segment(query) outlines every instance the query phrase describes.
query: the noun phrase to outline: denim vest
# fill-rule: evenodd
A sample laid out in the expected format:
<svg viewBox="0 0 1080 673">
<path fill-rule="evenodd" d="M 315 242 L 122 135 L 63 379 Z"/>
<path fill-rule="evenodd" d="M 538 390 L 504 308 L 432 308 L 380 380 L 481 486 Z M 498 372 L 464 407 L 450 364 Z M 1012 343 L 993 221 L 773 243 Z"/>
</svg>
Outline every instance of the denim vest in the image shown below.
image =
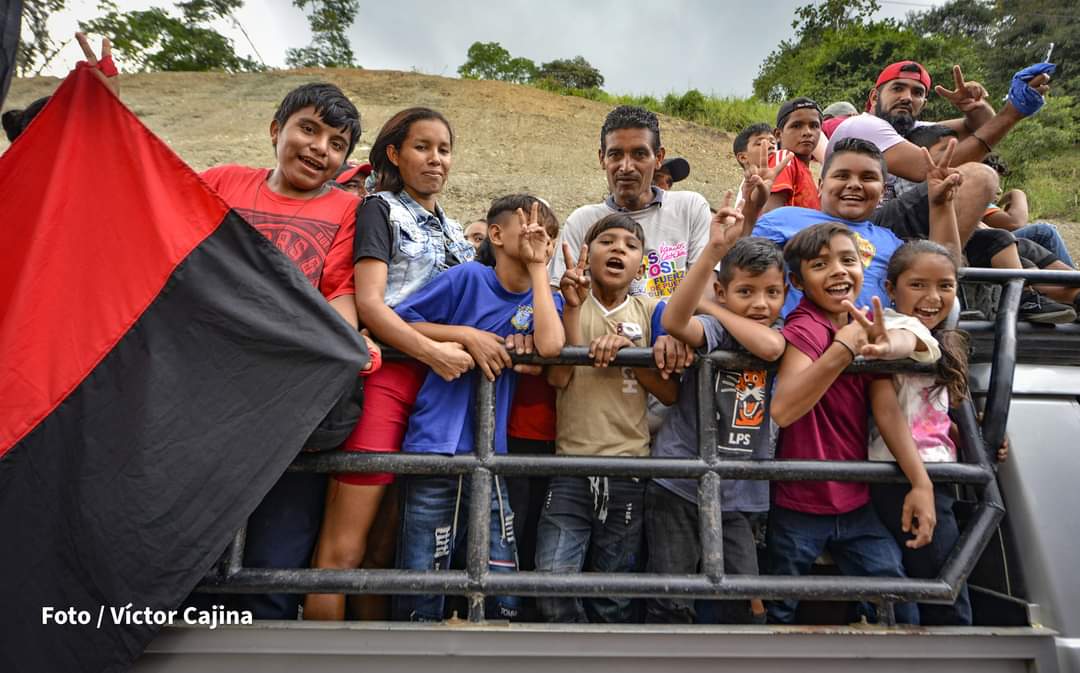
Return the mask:
<svg viewBox="0 0 1080 673">
<path fill-rule="evenodd" d="M 387 306 L 393 307 L 428 283 L 439 273 L 456 264 L 472 261 L 474 257 L 474 248 L 465 239 L 462 226 L 456 221 L 445 216 L 441 208 L 436 205 L 436 214 L 429 213 L 404 191 L 396 193 L 384 191 L 373 194 L 389 205 L 389 222 L 393 231 L 393 249 L 388 267 L 384 301 Z"/>
</svg>

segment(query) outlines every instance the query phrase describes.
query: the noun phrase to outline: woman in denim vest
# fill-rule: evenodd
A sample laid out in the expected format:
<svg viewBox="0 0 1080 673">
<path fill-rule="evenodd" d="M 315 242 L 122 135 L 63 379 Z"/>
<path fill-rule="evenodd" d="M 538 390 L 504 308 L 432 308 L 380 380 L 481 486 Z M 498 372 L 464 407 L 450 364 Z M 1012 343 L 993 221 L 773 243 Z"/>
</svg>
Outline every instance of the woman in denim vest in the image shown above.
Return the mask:
<svg viewBox="0 0 1080 673">
<path fill-rule="evenodd" d="M 386 362 L 381 370 L 365 381 L 362 418 L 342 449 L 365 452 L 399 452 L 415 397 L 428 369 L 447 380 L 454 380 L 475 366 L 470 350 L 480 356 L 491 351 L 489 342 L 479 346 L 432 340 L 409 326 L 392 309 L 448 267 L 473 260 L 474 253 L 459 223 L 445 215 L 436 198 L 445 186 L 451 165 L 454 133 L 443 114 L 427 108 L 410 108 L 397 113 L 383 126 L 371 150 L 370 162 L 377 175 L 376 192 L 368 196 L 358 210 L 354 257 L 358 319 L 378 341 L 415 358 L 407 362 Z M 380 514 L 380 506 L 393 474 L 339 474 L 330 481 L 322 527 L 312 566 L 324 568 L 388 567 L 392 562 L 397 523 L 395 496 L 386 497 Z M 305 601 L 304 619 L 343 620 L 346 602 L 341 594 L 310 594 Z"/>
</svg>

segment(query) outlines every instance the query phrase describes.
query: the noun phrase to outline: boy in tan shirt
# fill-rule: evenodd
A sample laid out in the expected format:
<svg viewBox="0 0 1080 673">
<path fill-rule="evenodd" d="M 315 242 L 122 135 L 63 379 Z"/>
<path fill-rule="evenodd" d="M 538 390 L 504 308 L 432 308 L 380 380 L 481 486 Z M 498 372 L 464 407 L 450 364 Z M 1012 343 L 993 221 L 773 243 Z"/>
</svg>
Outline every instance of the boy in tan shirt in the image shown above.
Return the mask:
<svg viewBox="0 0 1080 673">
<path fill-rule="evenodd" d="M 557 388 L 557 453 L 561 455 L 648 456 L 649 434 L 646 419 L 648 393 L 667 404 L 673 403 L 678 387 L 655 370 L 608 367 L 622 347 L 652 347 L 663 332 L 660 322 L 665 303 L 653 297 L 629 294 L 632 282 L 640 276 L 645 242 L 641 225 L 625 214 L 617 213 L 601 218 L 587 233 L 579 262 L 575 263 L 567 243 L 563 247 L 567 270 L 559 283 L 565 302 L 563 317 L 568 345 L 588 345 L 594 367 L 551 367 L 548 373 L 549 382 Z M 589 572 L 632 572 L 639 569 L 645 482 L 637 478 L 553 477 L 550 484 L 538 527 L 536 571 L 580 572 L 589 558 Z M 553 622 L 632 622 L 630 599 L 541 598 L 536 601 L 543 619 Z"/>
</svg>

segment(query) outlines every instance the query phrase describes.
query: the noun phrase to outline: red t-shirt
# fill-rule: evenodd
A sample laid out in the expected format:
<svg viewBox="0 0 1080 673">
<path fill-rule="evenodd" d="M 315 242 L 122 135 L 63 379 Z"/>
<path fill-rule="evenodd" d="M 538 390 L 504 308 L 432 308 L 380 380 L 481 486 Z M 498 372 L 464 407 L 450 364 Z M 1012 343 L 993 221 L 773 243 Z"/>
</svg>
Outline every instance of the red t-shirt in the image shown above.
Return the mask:
<svg viewBox="0 0 1080 673">
<path fill-rule="evenodd" d="M 556 437 L 556 415 L 555 411 L 556 397 L 555 389 L 547 383 L 543 376 L 527 375 L 519 375 L 508 422 L 507 431 L 508 437 L 544 441 L 554 441 Z"/>
<path fill-rule="evenodd" d="M 786 166 L 777 176 L 773 184 L 771 192 L 776 193 L 786 191 L 792 192 L 785 205 L 820 210 L 820 193 L 815 179 L 808 163 L 802 161 L 797 156 L 793 156 Z M 774 167 L 790 152 L 780 150 L 770 155 L 769 161 L 770 167 Z"/>
<path fill-rule="evenodd" d="M 868 460 L 868 445 L 869 385 L 873 377 L 866 374 L 841 374 L 813 408 L 781 432 L 778 457 L 787 460 Z M 869 502 L 869 488 L 867 484 L 851 482 L 819 481 L 783 482 L 777 481 L 773 490 L 775 504 L 793 510 L 813 514 L 834 515 L 850 512 Z M 836 330 L 818 307 L 804 298 L 787 317 L 782 333 L 789 344 L 816 361 L 832 343 Z"/>
<path fill-rule="evenodd" d="M 291 259 L 312 284 L 328 300 L 355 293 L 352 258 L 356 211 L 360 201 L 356 195 L 337 189 L 330 189 L 324 194 L 309 200 L 298 200 L 275 193 L 265 183 L 271 171 L 235 165 L 224 165 L 209 169 L 201 174 L 202 179 L 223 198 L 226 203 Z"/>
<path fill-rule="evenodd" d="M 822 122 L 821 127 L 822 131 L 827 138 L 831 138 L 834 131 L 839 125 L 848 119 L 848 117 L 833 117 Z"/>
</svg>

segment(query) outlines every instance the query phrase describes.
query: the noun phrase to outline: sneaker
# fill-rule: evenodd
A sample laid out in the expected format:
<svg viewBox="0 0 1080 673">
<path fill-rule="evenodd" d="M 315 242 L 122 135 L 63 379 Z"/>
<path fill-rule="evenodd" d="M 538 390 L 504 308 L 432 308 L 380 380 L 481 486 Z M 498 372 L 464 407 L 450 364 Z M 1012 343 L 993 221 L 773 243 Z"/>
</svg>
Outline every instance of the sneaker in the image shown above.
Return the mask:
<svg viewBox="0 0 1080 673">
<path fill-rule="evenodd" d="M 1052 301 L 1032 290 L 1027 290 L 1022 293 L 1020 302 L 1018 319 L 1034 323 L 1055 324 L 1069 323 L 1077 319 L 1077 311 L 1070 306 Z"/>
</svg>

